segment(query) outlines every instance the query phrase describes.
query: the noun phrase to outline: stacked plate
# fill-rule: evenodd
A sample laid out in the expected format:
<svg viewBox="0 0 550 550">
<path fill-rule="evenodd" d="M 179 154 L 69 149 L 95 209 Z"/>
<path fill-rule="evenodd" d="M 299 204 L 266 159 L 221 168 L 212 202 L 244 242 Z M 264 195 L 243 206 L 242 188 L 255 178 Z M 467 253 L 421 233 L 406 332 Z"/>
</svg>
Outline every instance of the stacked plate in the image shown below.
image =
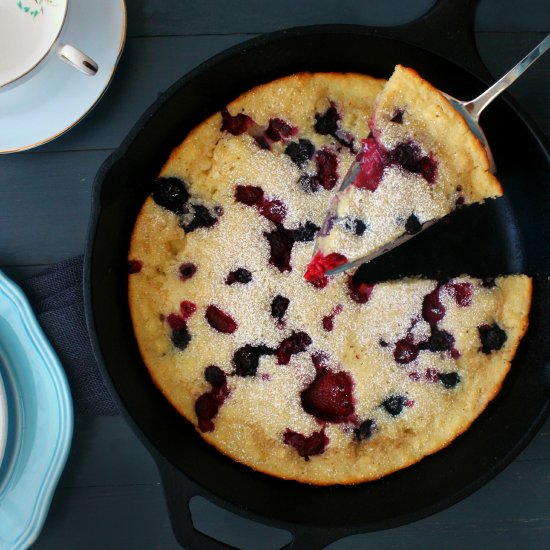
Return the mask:
<svg viewBox="0 0 550 550">
<path fill-rule="evenodd" d="M 11 549 L 27 548 L 37 538 L 44 521 L 58 480 L 67 459 L 73 431 L 73 413 L 71 396 L 63 368 L 39 326 L 26 298 L 19 288 L 0 271 L 0 548 Z"/>
</svg>

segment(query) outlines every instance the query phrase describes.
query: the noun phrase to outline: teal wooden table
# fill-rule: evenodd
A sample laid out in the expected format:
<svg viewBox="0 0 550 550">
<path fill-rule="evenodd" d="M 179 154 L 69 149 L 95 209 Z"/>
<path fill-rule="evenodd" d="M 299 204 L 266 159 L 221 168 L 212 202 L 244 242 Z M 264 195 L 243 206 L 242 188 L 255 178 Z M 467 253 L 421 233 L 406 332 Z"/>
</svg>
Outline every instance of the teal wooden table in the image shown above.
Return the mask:
<svg viewBox="0 0 550 550">
<path fill-rule="evenodd" d="M 114 80 L 100 104 L 77 127 L 55 141 L 30 152 L 0 157 L 0 267 L 17 282 L 53 263 L 83 253 L 93 178 L 102 161 L 114 150 L 143 111 L 175 80 L 213 54 L 258 34 L 292 26 L 325 23 L 392 25 L 413 19 L 431 6 L 433 0 L 312 0 L 267 2 L 260 0 L 212 0 L 205 2 L 186 0 L 128 0 L 128 41 Z M 72 451 L 35 549 L 178 549 L 171 530 L 158 474 L 151 459 L 121 417 L 76 417 Z M 445 511 L 415 523 L 390 530 L 351 537 L 332 544 L 331 549 L 405 548 L 409 550 L 431 548 L 461 549 L 466 548 L 550 548 L 550 422 L 546 424 L 529 446 L 506 470 L 473 495 Z M 495 78 L 516 62 L 550 31 L 550 0 L 481 0 L 476 19 L 476 40 L 483 60 Z M 192 505 L 196 526 L 241 549 L 279 548 L 290 540 L 289 535 L 234 516 L 198 498 Z M 550 141 L 550 54 L 539 62 L 510 91 Z"/>
</svg>

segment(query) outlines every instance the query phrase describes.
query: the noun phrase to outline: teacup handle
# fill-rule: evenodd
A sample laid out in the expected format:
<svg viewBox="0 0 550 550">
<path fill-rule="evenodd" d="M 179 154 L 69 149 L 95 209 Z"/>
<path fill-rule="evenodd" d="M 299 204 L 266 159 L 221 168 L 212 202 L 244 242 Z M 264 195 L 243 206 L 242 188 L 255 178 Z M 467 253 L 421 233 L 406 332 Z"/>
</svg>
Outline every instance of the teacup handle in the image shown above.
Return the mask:
<svg viewBox="0 0 550 550">
<path fill-rule="evenodd" d="M 86 74 L 93 77 L 98 71 L 98 66 L 96 62 L 77 48 L 68 44 L 62 44 L 58 47 L 56 52 L 59 58 L 68 64 Z"/>
</svg>

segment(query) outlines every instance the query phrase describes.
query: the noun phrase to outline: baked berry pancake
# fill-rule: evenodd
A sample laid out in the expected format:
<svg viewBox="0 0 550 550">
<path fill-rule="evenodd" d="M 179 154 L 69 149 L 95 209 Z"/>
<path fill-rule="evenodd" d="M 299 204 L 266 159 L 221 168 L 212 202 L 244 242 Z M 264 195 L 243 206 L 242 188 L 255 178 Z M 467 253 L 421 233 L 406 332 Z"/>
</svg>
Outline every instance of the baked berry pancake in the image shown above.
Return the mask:
<svg viewBox="0 0 550 550">
<path fill-rule="evenodd" d="M 170 155 L 136 221 L 129 253 L 129 302 L 139 350 L 154 382 L 179 413 L 195 425 L 202 438 L 233 459 L 272 476 L 320 485 L 356 483 L 376 479 L 416 462 L 443 447 L 468 428 L 498 391 L 526 328 L 532 285 L 527 276 L 514 275 L 482 280 L 464 276 L 442 281 L 413 278 L 366 285 L 349 273 L 313 281 L 304 278 L 314 247 L 314 240 L 340 181 L 371 132 L 369 124 L 374 103 L 385 82 L 358 74 L 301 74 L 285 77 L 249 91 L 194 129 Z M 368 221 L 359 216 L 350 220 L 350 233 L 357 236 L 368 231 Z M 479 199 L 465 182 L 460 192 L 468 203 Z M 413 105 L 405 105 L 404 121 Z M 384 140 L 384 148 L 396 145 Z"/>
</svg>

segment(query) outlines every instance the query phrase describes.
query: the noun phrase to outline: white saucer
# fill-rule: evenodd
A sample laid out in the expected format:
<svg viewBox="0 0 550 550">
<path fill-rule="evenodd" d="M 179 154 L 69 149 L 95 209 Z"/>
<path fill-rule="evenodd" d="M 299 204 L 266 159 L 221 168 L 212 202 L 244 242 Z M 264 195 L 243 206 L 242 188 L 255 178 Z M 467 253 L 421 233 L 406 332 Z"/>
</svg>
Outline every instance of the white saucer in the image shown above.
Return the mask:
<svg viewBox="0 0 550 550">
<path fill-rule="evenodd" d="M 123 49 L 126 33 L 126 9 L 124 0 L 72 0 L 67 21 L 60 38 L 61 42 L 73 45 L 86 53 L 98 63 L 100 71 L 94 76 L 87 76 L 64 63 L 54 55 L 50 55 L 30 78 L 11 88 L 0 90 L 0 153 L 10 153 L 33 148 L 54 139 L 71 128 L 91 110 L 108 87 Z"/>
</svg>

